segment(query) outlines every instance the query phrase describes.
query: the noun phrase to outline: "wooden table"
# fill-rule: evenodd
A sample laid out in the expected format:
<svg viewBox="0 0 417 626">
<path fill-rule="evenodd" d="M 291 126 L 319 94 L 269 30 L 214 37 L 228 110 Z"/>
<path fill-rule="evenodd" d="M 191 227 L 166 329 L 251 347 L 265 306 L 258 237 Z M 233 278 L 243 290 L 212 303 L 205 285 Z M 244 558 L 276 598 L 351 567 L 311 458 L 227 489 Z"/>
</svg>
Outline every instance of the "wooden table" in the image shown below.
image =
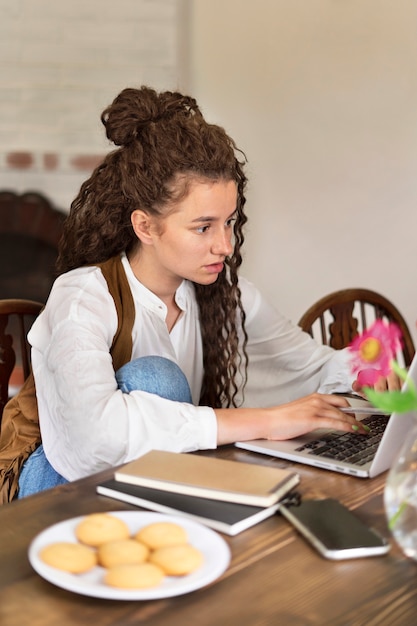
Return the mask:
<svg viewBox="0 0 417 626">
<path fill-rule="evenodd" d="M 51 585 L 32 570 L 27 557 L 28 546 L 35 535 L 50 525 L 69 518 L 98 511 L 119 510 L 133 510 L 132 506 L 95 494 L 95 484 L 113 475 L 111 470 L 100 474 L 0 507 L 0 626 L 81 626 L 127 626 L 144 623 L 154 626 L 212 625 L 221 626 L 299 626 L 322 625 L 375 626 L 412 625 L 417 623 L 417 564 L 405 558 L 394 542 L 388 556 L 334 562 L 323 559 L 299 537 L 288 523 L 277 515 L 234 537 L 224 537 L 232 550 L 231 565 L 220 578 L 209 586 L 189 594 L 168 599 L 140 602 L 102 600 L 75 594 Z M 363 520 L 388 537 L 382 498 L 385 475 L 370 480 L 341 475 L 235 449 L 231 446 L 205 454 L 242 461 L 295 468 L 301 475 L 300 491 L 307 496 L 334 496 L 355 510 Z"/>
</svg>

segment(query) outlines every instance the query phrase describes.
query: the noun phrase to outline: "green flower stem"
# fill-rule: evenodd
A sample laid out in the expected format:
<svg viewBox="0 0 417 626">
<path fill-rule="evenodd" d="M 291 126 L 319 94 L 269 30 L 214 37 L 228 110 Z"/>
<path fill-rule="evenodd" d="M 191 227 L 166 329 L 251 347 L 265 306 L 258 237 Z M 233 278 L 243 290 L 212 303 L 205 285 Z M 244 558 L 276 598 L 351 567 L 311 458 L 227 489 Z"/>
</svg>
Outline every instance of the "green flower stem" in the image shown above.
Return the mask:
<svg viewBox="0 0 417 626">
<path fill-rule="evenodd" d="M 398 520 L 400 516 L 401 516 L 407 505 L 407 501 L 403 501 L 396 512 L 390 519 L 388 525 L 390 531 L 392 531 Z"/>
</svg>

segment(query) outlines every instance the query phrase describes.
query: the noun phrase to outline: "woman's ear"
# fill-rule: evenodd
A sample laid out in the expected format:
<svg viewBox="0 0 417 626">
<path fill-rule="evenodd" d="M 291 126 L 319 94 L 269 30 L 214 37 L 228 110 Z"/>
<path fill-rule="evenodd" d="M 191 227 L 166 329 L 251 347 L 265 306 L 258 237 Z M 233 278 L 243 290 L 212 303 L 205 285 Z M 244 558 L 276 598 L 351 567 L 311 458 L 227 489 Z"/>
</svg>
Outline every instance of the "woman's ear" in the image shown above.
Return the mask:
<svg viewBox="0 0 417 626">
<path fill-rule="evenodd" d="M 152 243 L 151 224 L 151 217 L 147 213 L 139 209 L 132 212 L 131 217 L 131 222 L 135 233 L 139 240 L 144 244 L 148 244 L 148 245 Z"/>
</svg>

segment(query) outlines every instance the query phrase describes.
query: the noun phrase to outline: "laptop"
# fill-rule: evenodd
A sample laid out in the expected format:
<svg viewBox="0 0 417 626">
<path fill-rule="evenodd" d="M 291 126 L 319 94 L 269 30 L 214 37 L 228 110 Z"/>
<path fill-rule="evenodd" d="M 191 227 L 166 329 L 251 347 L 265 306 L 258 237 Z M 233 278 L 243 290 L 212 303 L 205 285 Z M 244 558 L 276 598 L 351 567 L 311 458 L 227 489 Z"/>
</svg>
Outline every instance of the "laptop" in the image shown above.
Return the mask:
<svg viewBox="0 0 417 626">
<path fill-rule="evenodd" d="M 374 477 L 390 468 L 408 434 L 416 422 L 412 412 L 399 414 L 394 413 L 390 416 L 379 413 L 369 404 L 358 397 L 358 402 L 346 396 L 357 418 L 370 427 L 370 434 L 365 436 L 333 430 L 320 429 L 298 438 L 284 441 L 254 440 L 236 442 L 234 446 L 247 450 L 346 474 L 364 478 Z M 409 376 L 417 387 L 417 353 L 409 369 Z"/>
</svg>

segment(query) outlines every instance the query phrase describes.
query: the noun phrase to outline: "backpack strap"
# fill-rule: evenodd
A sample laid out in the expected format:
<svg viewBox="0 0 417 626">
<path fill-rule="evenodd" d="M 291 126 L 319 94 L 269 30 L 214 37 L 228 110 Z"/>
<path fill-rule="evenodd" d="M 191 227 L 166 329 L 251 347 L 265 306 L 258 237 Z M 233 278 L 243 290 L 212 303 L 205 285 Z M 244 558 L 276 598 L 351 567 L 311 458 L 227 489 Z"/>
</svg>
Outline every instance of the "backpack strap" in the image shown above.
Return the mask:
<svg viewBox="0 0 417 626">
<path fill-rule="evenodd" d="M 110 350 L 112 357 L 114 370 L 116 371 L 123 365 L 131 360 L 132 350 L 132 331 L 135 319 L 135 307 L 133 298 L 123 265 L 119 255 L 96 265 L 100 268 L 107 283 L 109 291 L 112 296 L 115 303 L 118 319 L 118 326 Z"/>
</svg>

